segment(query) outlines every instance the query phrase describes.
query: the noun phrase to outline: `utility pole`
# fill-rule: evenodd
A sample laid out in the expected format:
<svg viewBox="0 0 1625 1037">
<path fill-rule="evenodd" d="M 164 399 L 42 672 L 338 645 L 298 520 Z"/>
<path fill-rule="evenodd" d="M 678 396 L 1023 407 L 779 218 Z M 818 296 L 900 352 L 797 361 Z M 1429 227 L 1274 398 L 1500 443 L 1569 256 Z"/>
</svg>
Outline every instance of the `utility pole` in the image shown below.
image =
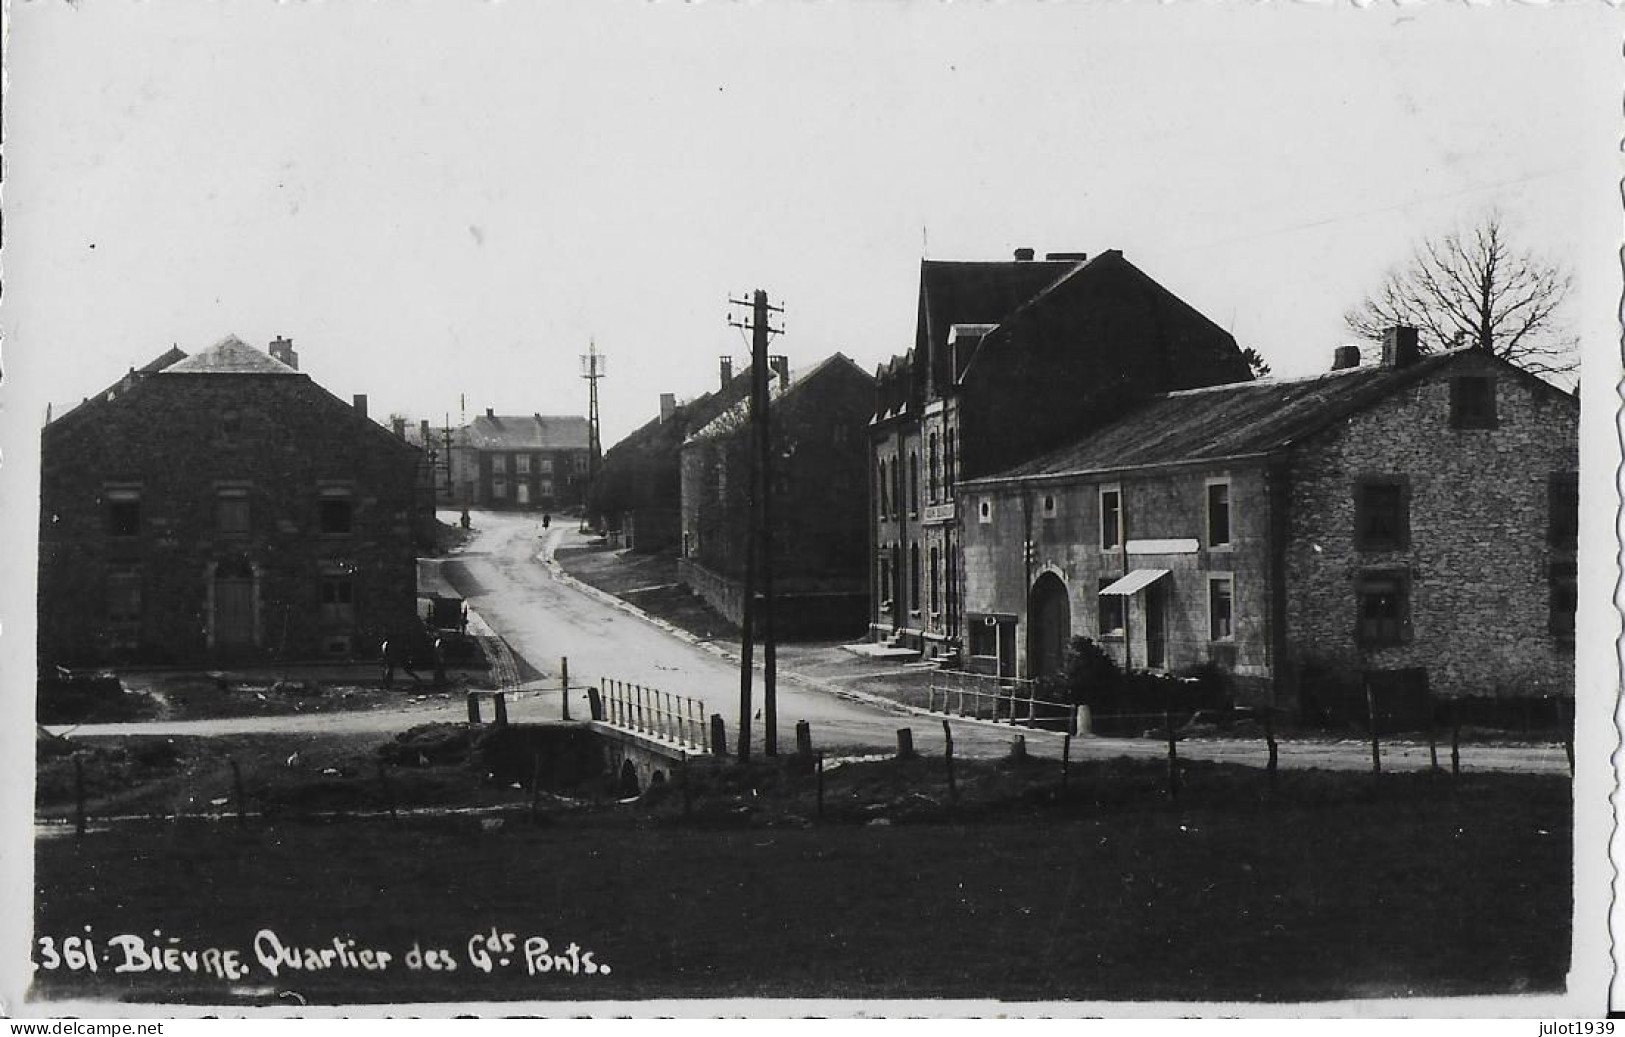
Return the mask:
<svg viewBox="0 0 1625 1037">
<path fill-rule="evenodd" d="M 444 448 L 445 466 L 445 486 L 448 503 L 452 501 L 454 488 L 452 469 L 452 430 L 449 424 L 449 411 L 445 416 L 445 422 L 442 429 L 442 436 Z"/>
<path fill-rule="evenodd" d="M 770 325 L 770 314 L 784 312 L 782 307 L 770 306 L 766 291 L 757 289 L 749 300 L 729 298 L 730 305 L 751 306 L 751 316 L 744 320 L 729 319 L 729 325 L 752 331 L 751 447 L 754 458 L 747 496 L 747 524 L 749 528 L 746 564 L 742 645 L 740 759 L 748 759 L 751 715 L 752 651 L 756 614 L 755 601 L 760 583 L 764 674 L 764 752 L 770 756 L 776 755 L 776 650 L 774 620 L 771 496 L 773 486 L 768 344 L 770 336 L 784 331 Z"/>
<path fill-rule="evenodd" d="M 586 486 L 582 492 L 583 515 L 583 530 L 590 524 L 591 495 L 597 479 L 601 447 L 599 434 L 598 379 L 604 376 L 606 357 L 596 351 L 595 340 L 589 339 L 589 353 L 580 355 L 581 367 L 581 377 L 589 382 L 589 416 L 588 473 Z"/>
</svg>

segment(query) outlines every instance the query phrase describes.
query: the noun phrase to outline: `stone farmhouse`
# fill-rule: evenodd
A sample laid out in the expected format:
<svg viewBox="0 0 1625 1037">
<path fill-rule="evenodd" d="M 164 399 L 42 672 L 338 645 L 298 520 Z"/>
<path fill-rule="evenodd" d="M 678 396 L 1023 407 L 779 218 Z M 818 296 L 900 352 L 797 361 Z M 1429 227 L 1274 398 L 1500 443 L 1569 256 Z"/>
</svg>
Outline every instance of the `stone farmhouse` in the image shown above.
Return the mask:
<svg viewBox="0 0 1625 1037">
<path fill-rule="evenodd" d="M 1183 673 L 1210 666 L 1230 675 L 1238 700 L 1326 717 L 1352 680 L 1385 693 L 1433 698 L 1560 693 L 1572 687 L 1578 505 L 1578 399 L 1485 352 L 1468 348 L 1421 356 L 1413 328 L 1390 331 L 1379 363 L 1361 364 L 1358 347 L 1341 347 L 1333 371 L 1308 378 L 1255 381 L 1160 394 L 1058 451 L 963 483 L 964 599 L 969 664 L 1015 676 L 1057 673 L 1073 636 L 1094 638 L 1126 668 Z"/>
<path fill-rule="evenodd" d="M 879 369 L 870 437 L 871 510 L 869 528 L 872 653 L 948 656 L 963 652 L 966 638 L 960 513 L 957 486 L 961 481 L 1001 471 L 1069 442 L 1082 432 L 1108 422 L 1153 393 L 1248 379 L 1251 368 L 1232 337 L 1112 250 L 1091 259 L 1080 253 L 1051 253 L 1039 261 L 1031 249 L 1020 249 L 1012 262 L 921 262 L 915 348 Z"/>
<path fill-rule="evenodd" d="M 855 637 L 863 631 L 866 615 L 867 427 L 874 398 L 874 379 L 838 352 L 805 370 L 791 374 L 784 364 L 772 391 L 771 422 L 773 461 L 772 513 L 776 633 L 792 637 Z M 749 445 L 748 401 L 739 401 L 689 438 L 681 452 L 682 551 L 679 566 L 680 579 L 735 624 L 743 617 L 746 553 L 750 542 L 746 497 L 754 464 Z"/>
<path fill-rule="evenodd" d="M 38 616 L 41 666 L 138 661 L 181 664 L 373 656 L 380 641 L 416 622 L 416 556 L 432 539 L 432 501 L 424 490 L 421 452 L 367 418 L 365 395 L 345 404 L 300 372 L 289 342 L 272 343 L 281 360 L 229 337 L 192 357 L 176 348 L 43 428 Z"/>
</svg>

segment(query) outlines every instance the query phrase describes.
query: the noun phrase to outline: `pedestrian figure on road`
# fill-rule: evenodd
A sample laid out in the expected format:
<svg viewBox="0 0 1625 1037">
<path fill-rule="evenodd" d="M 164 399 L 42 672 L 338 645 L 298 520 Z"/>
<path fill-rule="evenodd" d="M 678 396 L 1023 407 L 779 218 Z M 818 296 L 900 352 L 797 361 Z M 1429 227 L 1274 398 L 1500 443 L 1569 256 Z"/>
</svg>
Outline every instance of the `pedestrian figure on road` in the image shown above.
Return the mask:
<svg viewBox="0 0 1625 1037">
<path fill-rule="evenodd" d="M 394 669 L 389 639 L 385 639 L 381 644 L 380 651 L 381 685 L 383 689 L 391 689 Z"/>
<path fill-rule="evenodd" d="M 543 529 L 546 530 L 550 525 L 550 514 L 544 513 L 542 520 Z"/>
<path fill-rule="evenodd" d="M 435 684 L 438 688 L 446 685 L 447 677 L 443 638 L 436 637 L 432 646 Z"/>
</svg>

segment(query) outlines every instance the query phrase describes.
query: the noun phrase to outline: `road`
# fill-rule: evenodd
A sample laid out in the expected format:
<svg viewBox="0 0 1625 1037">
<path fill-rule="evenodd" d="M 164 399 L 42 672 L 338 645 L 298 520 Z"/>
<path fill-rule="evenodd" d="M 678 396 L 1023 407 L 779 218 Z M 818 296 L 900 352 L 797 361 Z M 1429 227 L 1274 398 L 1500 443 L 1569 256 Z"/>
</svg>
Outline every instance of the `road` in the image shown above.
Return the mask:
<svg viewBox="0 0 1625 1037">
<path fill-rule="evenodd" d="M 547 562 L 554 548 L 581 540 L 573 525 L 561 522 L 544 532 L 535 516 L 519 513 L 474 512 L 475 536 L 460 552 L 425 563 L 430 574 L 470 601 L 475 626 L 495 632 L 517 657 L 520 689 L 508 709 L 511 721 L 560 719 L 560 659 L 569 660 L 573 717 L 587 716 L 584 687 L 606 678 L 704 701 L 706 715 L 719 714 L 725 718 L 730 748 L 737 744 L 740 682 L 738 664 L 721 651 L 663 627 L 627 605 L 578 583 Z M 778 683 L 779 746 L 791 750 L 797 721 L 809 721 L 816 747 L 840 754 L 876 754 L 895 749 L 897 728 L 911 727 L 917 750 L 938 755 L 945 749 L 941 719 L 868 697 L 860 697 L 780 668 Z M 67 729 L 80 736 L 119 734 L 206 735 L 264 731 L 391 732 L 434 720 L 458 721 L 467 715 L 463 701 L 429 697 L 394 709 L 291 717 L 248 717 L 216 720 L 90 725 Z M 1562 747 L 1463 746 L 1463 766 L 1469 769 L 1561 774 L 1569 769 Z M 1368 742 L 1282 741 L 1278 749 L 1281 768 L 1369 769 Z M 952 728 L 956 754 L 991 758 L 1007 754 L 1015 733 L 1008 727 L 956 720 Z M 1213 739 L 1180 742 L 1181 757 L 1262 766 L 1267 754 L 1258 741 Z M 1073 757 L 1161 757 L 1166 747 L 1156 740 L 1078 738 L 1072 744 Z M 1414 770 L 1430 766 L 1428 747 L 1411 743 L 1384 744 L 1381 761 L 1385 770 Z M 1056 733 L 1023 730 L 1030 753 L 1059 758 L 1063 738 Z M 760 718 L 753 722 L 753 750 L 761 750 L 763 728 Z M 759 710 L 763 680 L 758 670 L 752 694 Z M 872 661 L 854 659 L 854 666 L 874 666 Z M 1448 749 L 1439 754 L 1448 767 Z"/>
<path fill-rule="evenodd" d="M 599 683 L 602 677 L 704 701 L 706 713 L 724 716 L 731 748 L 738 737 L 740 677 L 737 664 L 714 650 L 673 633 L 636 612 L 584 587 L 545 562 L 551 550 L 580 536 L 573 526 L 559 524 L 544 532 L 535 516 L 482 512 L 475 515 L 476 536 L 465 549 L 440 561 L 440 575 L 510 647 L 531 677 L 523 687 L 539 691 L 510 708 L 510 719 L 559 718 L 560 659 L 569 660 L 571 686 Z M 881 751 L 894 746 L 897 727 L 912 726 L 921 751 L 941 751 L 940 725 L 889 705 L 845 698 L 811 686 L 782 671 L 777 684 L 779 746 L 792 749 L 796 722 L 808 721 L 818 746 L 841 751 Z M 967 728 L 955 734 L 956 749 L 979 755 L 1001 755 L 1009 750 L 1010 732 Z M 758 712 L 763 698 L 762 675 L 758 670 L 752 691 Z M 763 721 L 753 720 L 753 747 L 760 749 L 764 733 Z M 571 715 L 579 717 L 585 712 L 584 698 L 574 695 Z"/>
</svg>

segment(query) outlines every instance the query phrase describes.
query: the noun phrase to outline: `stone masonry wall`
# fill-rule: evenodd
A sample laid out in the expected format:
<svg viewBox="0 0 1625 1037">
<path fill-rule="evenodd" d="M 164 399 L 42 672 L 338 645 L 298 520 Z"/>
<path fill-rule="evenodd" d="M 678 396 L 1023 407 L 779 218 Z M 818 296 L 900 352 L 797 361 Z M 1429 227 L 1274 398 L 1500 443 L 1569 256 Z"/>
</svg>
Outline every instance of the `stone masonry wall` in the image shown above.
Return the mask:
<svg viewBox="0 0 1625 1037">
<path fill-rule="evenodd" d="M 1485 357 L 1469 354 L 1423 382 L 1405 389 L 1298 449 L 1292 473 L 1287 626 L 1295 663 L 1329 665 L 1345 671 L 1425 668 L 1434 697 L 1566 693 L 1573 687 L 1573 645 L 1549 632 L 1549 563 L 1574 554 L 1555 550 L 1549 539 L 1549 475 L 1578 470 L 1578 403 L 1568 396 Z M 1362 649 L 1356 635 L 1357 581 L 1362 570 L 1403 568 L 1410 575 L 1409 632 L 1398 646 Z M 1355 482 L 1363 476 L 1399 476 L 1409 483 L 1409 547 L 1393 551 L 1361 551 L 1355 542 Z M 1451 377 L 1465 374 L 1494 376 L 1497 418 L 1494 429 L 1451 428 Z"/>
<path fill-rule="evenodd" d="M 171 663 L 214 661 L 225 654 L 208 650 L 210 575 L 219 566 L 255 573 L 255 645 L 238 656 L 269 659 L 315 658 L 334 635 L 350 636 L 354 654 L 371 656 L 383 638 L 408 629 L 416 618 L 416 562 L 413 542 L 414 492 L 421 454 L 302 376 L 166 374 L 146 377 L 113 400 L 92 400 L 43 431 L 39 616 L 41 664 L 99 662 L 131 657 Z M 337 625 L 320 617 L 322 572 L 348 571 L 353 593 L 353 621 Z M 348 487 L 353 507 L 352 533 L 323 535 L 319 527 L 320 488 Z M 109 484 L 137 489 L 141 524 L 135 536 L 109 536 Z M 109 617 L 110 579 L 138 582 L 141 606 L 138 622 L 115 637 Z M 216 507 L 223 487 L 245 491 L 249 523 L 245 532 L 223 532 Z"/>
</svg>

